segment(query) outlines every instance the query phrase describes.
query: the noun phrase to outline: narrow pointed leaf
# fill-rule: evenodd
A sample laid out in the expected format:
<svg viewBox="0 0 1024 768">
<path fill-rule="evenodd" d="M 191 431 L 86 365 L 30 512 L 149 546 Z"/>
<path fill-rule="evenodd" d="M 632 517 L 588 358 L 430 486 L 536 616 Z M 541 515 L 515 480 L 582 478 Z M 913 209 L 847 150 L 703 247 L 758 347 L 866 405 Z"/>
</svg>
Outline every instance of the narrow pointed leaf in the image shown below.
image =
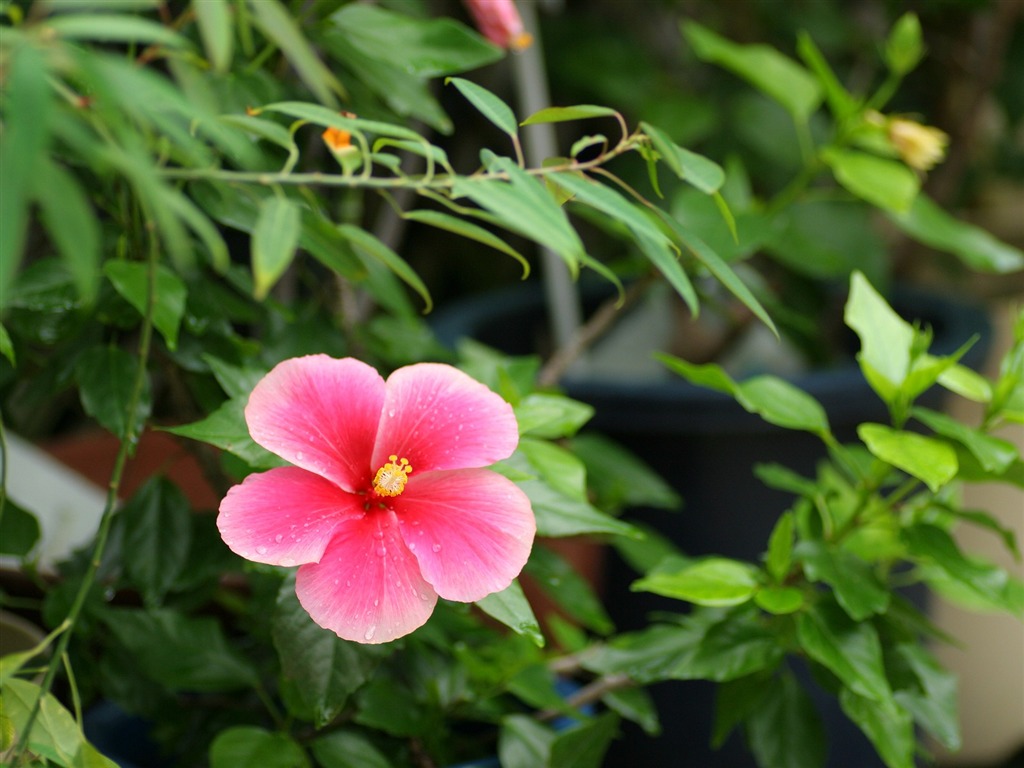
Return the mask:
<svg viewBox="0 0 1024 768">
<path fill-rule="evenodd" d="M 338 227 L 339 232 L 358 250 L 381 263 L 419 294 L 425 304 L 424 313 L 428 313 L 432 308 L 432 299 L 428 289 L 416 273 L 405 260 L 372 234 L 361 228 L 350 224 L 343 224 Z"/>
<path fill-rule="evenodd" d="M 252 268 L 254 280 L 254 294 L 256 298 L 262 300 L 292 262 L 299 241 L 301 222 L 300 210 L 295 202 L 285 197 L 270 196 L 261 203 L 259 213 L 252 235 Z"/>
<path fill-rule="evenodd" d="M 490 91 L 471 81 L 456 77 L 450 77 L 445 80 L 446 84 L 453 84 L 471 104 L 496 126 L 505 133 L 513 137 L 517 135 L 518 127 L 516 118 L 512 110 L 497 96 Z"/>
</svg>

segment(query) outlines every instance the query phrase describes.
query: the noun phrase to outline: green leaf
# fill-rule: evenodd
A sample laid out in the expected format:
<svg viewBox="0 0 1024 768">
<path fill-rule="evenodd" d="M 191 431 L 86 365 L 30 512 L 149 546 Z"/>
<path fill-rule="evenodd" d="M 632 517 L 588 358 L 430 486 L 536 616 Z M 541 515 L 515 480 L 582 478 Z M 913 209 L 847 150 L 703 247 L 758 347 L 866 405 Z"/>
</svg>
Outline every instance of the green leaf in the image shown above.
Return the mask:
<svg viewBox="0 0 1024 768">
<path fill-rule="evenodd" d="M 280 466 L 285 466 L 286 462 L 255 443 L 249 434 L 244 417 L 244 409 L 248 400 L 248 394 L 229 399 L 206 417 L 192 424 L 162 428 L 166 431 L 179 436 L 204 442 L 226 451 L 238 457 L 255 469 L 267 469 Z"/>
<path fill-rule="evenodd" d="M 913 715 L 915 721 L 941 742 L 947 750 L 958 751 L 962 745 L 958 715 L 957 676 L 944 668 L 927 649 L 919 645 L 904 643 L 895 648 L 898 654 L 913 672 L 918 684 L 914 689 L 899 689 L 894 696 L 896 701 Z"/>
<path fill-rule="evenodd" d="M 514 409 L 519 428 L 520 434 L 551 439 L 573 436 L 593 416 L 594 408 L 586 404 L 560 395 L 544 393 L 531 393 L 521 400 Z"/>
<path fill-rule="evenodd" d="M 712 557 L 691 562 L 674 571 L 655 571 L 631 584 L 631 591 L 645 591 L 706 606 L 728 606 L 741 604 L 751 599 L 758 589 L 757 570 L 746 563 L 725 558 Z"/>
<path fill-rule="evenodd" d="M 853 691 L 878 702 L 891 702 L 892 694 L 883 664 L 880 640 L 873 624 L 869 622 L 855 622 L 837 604 L 823 600 L 797 616 L 797 633 L 800 644 L 810 657 L 830 670 Z"/>
<path fill-rule="evenodd" d="M 148 44 L 155 44 L 175 48 L 187 46 L 187 40 L 169 28 L 145 18 L 118 14 L 95 14 L 77 13 L 50 17 L 45 23 L 48 30 L 60 38 L 68 40 L 88 40 L 98 42 L 110 42 Z"/>
<path fill-rule="evenodd" d="M 924 482 L 934 492 L 953 479 L 959 467 L 955 450 L 946 442 L 914 433 L 895 430 L 882 424 L 860 424 L 857 431 L 860 438 L 876 457 L 902 470 Z"/>
<path fill-rule="evenodd" d="M 66 620 L 30 649 L 14 653 L 7 653 L 0 657 L 0 685 L 4 684 L 21 670 L 28 661 L 44 653 L 58 636 L 69 628 L 70 623 Z"/>
<path fill-rule="evenodd" d="M 600 634 L 607 634 L 615 628 L 592 587 L 573 567 L 569 562 L 551 550 L 543 546 L 534 546 L 530 559 L 526 567 L 526 572 L 544 591 L 572 617 L 588 628 Z"/>
<path fill-rule="evenodd" d="M 301 217 L 298 205 L 287 197 L 269 196 L 262 201 L 252 235 L 252 268 L 254 280 L 254 295 L 257 300 L 262 300 L 292 262 L 298 245 L 301 225 Z"/>
<path fill-rule="evenodd" d="M 658 736 L 661 732 L 661 727 L 654 702 L 649 693 L 643 688 L 636 687 L 611 690 L 600 699 L 602 703 L 621 717 L 639 725 L 648 736 Z"/>
<path fill-rule="evenodd" d="M 345 89 L 328 67 L 320 60 L 310 42 L 305 38 L 295 16 L 278 0 L 249 0 L 247 5 L 257 26 L 267 39 L 279 47 L 294 67 L 302 80 L 313 92 L 321 103 L 333 106 L 336 102 L 335 94 L 345 97 Z"/>
<path fill-rule="evenodd" d="M 898 394 L 910 371 L 911 349 L 914 342 L 914 329 L 896 313 L 860 272 L 854 272 L 851 276 L 849 297 L 846 304 L 844 317 L 846 324 L 858 334 L 861 344 L 858 360 L 867 380 L 884 401 L 891 405 L 896 401 Z"/>
<path fill-rule="evenodd" d="M 54 101 L 50 85 L 48 61 L 41 48 L 25 43 L 18 46 L 8 53 L 4 87 L 4 133 L 0 148 L 0 220 L 4 221 L 0 229 L 0 285 L 7 287 L 13 285 L 22 253 L 28 221 L 28 203 L 38 165 L 45 160 L 50 139 L 50 123 L 54 110 Z M 9 289 L 0 291 L 0 309 L 7 305 Z"/>
<path fill-rule="evenodd" d="M 183 281 L 167 267 L 157 264 L 153 266 L 152 316 L 153 324 L 163 337 L 169 349 L 176 350 L 179 330 L 186 308 L 187 289 Z M 141 315 L 146 316 L 150 310 L 150 265 L 140 262 L 118 261 L 107 261 L 104 265 L 104 273 L 119 294 L 129 302 Z"/>
<path fill-rule="evenodd" d="M 580 501 L 586 501 L 586 490 L 585 469 L 583 463 L 569 451 L 557 444 L 532 438 L 521 438 L 518 449 L 526 458 L 532 470 L 549 486 L 566 497 Z"/>
<path fill-rule="evenodd" d="M 271 622 L 271 630 L 274 647 L 280 661 L 282 678 L 291 685 L 303 707 L 303 711 L 294 713 L 299 717 L 310 720 L 319 728 L 333 721 L 349 702 L 352 695 L 371 679 L 382 654 L 371 647 L 345 641 L 333 633 L 315 624 L 296 598 L 294 575 L 289 575 L 280 588 Z"/>
<path fill-rule="evenodd" d="M 941 372 L 937 382 L 950 391 L 975 402 L 986 403 L 991 402 L 993 395 L 992 385 L 984 376 L 962 365 L 955 363 Z"/>
<path fill-rule="evenodd" d="M 975 594 L 985 602 L 1005 610 L 1020 611 L 1020 606 L 1011 593 L 1011 581 L 1006 571 L 992 564 L 966 557 L 948 532 L 931 524 L 920 523 L 903 530 L 903 537 L 912 556 L 919 561 L 937 570 L 967 592 Z M 925 577 L 930 579 L 928 572 Z"/>
<path fill-rule="evenodd" d="M 813 582 L 823 582 L 832 586 L 837 601 L 852 619 L 860 621 L 873 615 L 883 613 L 888 609 L 890 594 L 887 588 L 880 583 L 869 563 L 854 555 L 821 541 L 806 540 L 799 543 L 795 555 L 803 563 L 806 576 Z"/>
<path fill-rule="evenodd" d="M 40 161 L 36 167 L 34 198 L 40 206 L 40 215 L 49 235 L 74 279 L 83 303 L 92 304 L 96 297 L 100 280 L 100 234 L 97 217 L 87 196 L 75 176 L 60 165 L 51 161 Z"/>
<path fill-rule="evenodd" d="M 782 674 L 770 685 L 766 685 L 766 693 L 746 720 L 747 739 L 751 750 L 756 757 L 759 765 L 775 768 L 820 768 L 825 762 L 827 743 L 820 717 L 811 699 L 791 674 Z"/>
<path fill-rule="evenodd" d="M 242 397 L 248 397 L 256 385 L 266 374 L 267 370 L 263 368 L 241 367 L 230 364 L 212 355 L 203 355 L 203 359 L 207 364 L 219 384 L 229 398 Z"/>
<path fill-rule="evenodd" d="M 338 231 L 358 250 L 387 267 L 392 272 L 418 293 L 425 303 L 424 313 L 429 313 L 433 306 L 431 296 L 427 287 L 416 273 L 405 260 L 372 234 L 362 228 L 349 224 L 343 224 L 338 226 Z"/>
<path fill-rule="evenodd" d="M 777 615 L 782 615 L 794 613 L 803 607 L 805 603 L 805 597 L 802 591 L 795 587 L 764 587 L 754 595 L 754 602 L 766 612 Z"/>
<path fill-rule="evenodd" d="M 553 768 L 601 768 L 605 753 L 618 732 L 618 715 L 613 712 L 606 712 L 594 718 L 559 732 L 551 746 L 551 756 L 549 765 Z"/>
<path fill-rule="evenodd" d="M 548 107 L 535 112 L 519 124 L 523 126 L 544 123 L 555 123 L 610 116 L 619 114 L 616 110 L 604 106 L 583 104 L 564 107 Z"/>
<path fill-rule="evenodd" d="M 823 407 L 813 397 L 797 387 L 782 379 L 774 376 L 762 375 L 739 382 L 736 386 L 736 399 L 746 410 L 759 415 L 770 423 L 789 429 L 805 430 L 821 436 L 827 435 L 830 431 L 827 417 Z"/>
<path fill-rule="evenodd" d="M 925 47 L 923 42 L 921 26 L 917 17 L 914 13 L 905 13 L 894 24 L 886 41 L 884 49 L 885 62 L 892 73 L 898 76 L 906 75 L 915 68 L 925 55 Z"/>
<path fill-rule="evenodd" d="M 774 526 L 769 538 L 767 555 L 765 561 L 766 570 L 775 581 L 780 583 L 784 581 L 791 569 L 794 537 L 794 517 L 792 512 L 785 512 L 779 518 Z"/>
<path fill-rule="evenodd" d="M 518 131 L 517 120 L 512 110 L 497 96 L 488 90 L 477 84 L 465 79 L 456 77 L 449 77 L 445 79 L 445 83 L 454 85 L 467 100 L 492 123 L 511 137 L 517 136 Z"/>
<path fill-rule="evenodd" d="M 603 509 L 613 509 L 625 507 L 651 507 L 661 509 L 676 509 L 682 504 L 679 494 L 650 467 L 628 450 L 606 437 L 593 432 L 587 432 L 572 439 L 570 449 L 586 466 L 589 489 L 596 494 L 598 506 Z"/>
<path fill-rule="evenodd" d="M 245 725 L 230 727 L 220 732 L 210 746 L 210 768 L 307 768 L 310 764 L 303 748 L 288 736 L 282 733 L 271 732 L 259 727 Z"/>
<path fill-rule="evenodd" d="M 1024 251 L 995 237 L 989 232 L 974 225 L 957 220 L 924 194 L 918 194 L 907 211 L 888 211 L 889 218 L 907 234 L 924 245 L 955 255 L 970 269 L 998 274 L 1014 272 L 1024 268 Z"/>
<path fill-rule="evenodd" d="M 550 754 L 555 735 L 552 730 L 527 715 L 507 715 L 502 720 L 498 741 L 498 755 L 502 768 L 536 768 L 549 765 Z"/>
<path fill-rule="evenodd" d="M 503 240 L 484 228 L 472 223 L 440 211 L 428 210 L 414 210 L 401 214 L 405 219 L 422 223 L 460 235 L 500 251 L 516 259 L 523 267 L 522 279 L 526 279 L 530 272 L 530 265 L 527 259 Z"/>
<path fill-rule="evenodd" d="M 104 610 L 102 618 L 109 631 L 129 652 L 147 677 L 172 691 L 191 691 L 210 692 L 238 690 L 259 684 L 258 672 L 228 642 L 221 624 L 212 617 L 191 617 L 166 609 L 140 609 L 118 608 Z"/>
<path fill-rule="evenodd" d="M 727 40 L 695 22 L 689 21 L 683 23 L 683 32 L 697 57 L 704 61 L 717 64 L 745 79 L 753 86 L 784 106 L 797 122 L 805 122 L 821 103 L 821 93 L 815 78 L 805 69 L 770 46 L 758 44 L 754 45 L 740 45 Z"/>
<path fill-rule="evenodd" d="M 565 213 L 541 182 L 526 173 L 506 158 L 496 160 L 497 170 L 508 176 L 508 180 L 496 179 L 456 178 L 452 192 L 459 197 L 467 197 L 489 212 L 501 226 L 552 249 L 575 271 L 585 255 L 583 244 L 569 222 Z"/>
<path fill-rule="evenodd" d="M 142 592 L 147 601 L 159 602 L 171 588 L 185 567 L 188 559 L 191 535 L 191 505 L 180 489 L 165 477 L 153 477 L 123 507 L 119 514 L 124 524 L 123 563 L 127 576 Z"/>
<path fill-rule="evenodd" d="M 12 555 L 16 557 L 21 557 L 28 554 L 40 539 L 41 531 L 39 521 L 35 516 L 18 505 L 10 498 L 4 498 L 0 520 L 0 554 Z"/>
<path fill-rule="evenodd" d="M 12 340 L 6 328 L 1 322 L 0 325 L 0 354 L 9 361 L 12 367 L 16 367 L 16 356 Z"/>
<path fill-rule="evenodd" d="M 310 747 L 319 764 L 333 768 L 394 768 L 392 762 L 376 747 L 371 739 L 361 731 L 351 730 L 336 730 L 312 740 Z"/>
<path fill-rule="evenodd" d="M 694 654 L 682 656 L 679 662 L 673 666 L 671 674 L 674 679 L 706 679 L 721 682 L 741 678 L 761 670 L 771 670 L 777 667 L 785 655 L 785 650 L 776 634 L 765 625 L 756 611 L 737 611 L 729 614 L 706 629 Z"/>
<path fill-rule="evenodd" d="M 979 430 L 973 429 L 961 422 L 945 414 L 922 407 L 915 407 L 912 411 L 912 415 L 940 435 L 958 442 L 968 449 L 983 467 L 989 472 L 1003 473 L 1020 457 L 1015 443 L 986 434 Z"/>
<path fill-rule="evenodd" d="M 888 211 L 904 213 L 910 210 L 920 189 L 920 181 L 914 171 L 901 162 L 854 150 L 827 148 L 822 152 L 822 158 L 831 168 L 836 179 L 847 191 L 871 204 Z"/>
<path fill-rule="evenodd" d="M 725 180 L 725 173 L 721 166 L 709 159 L 675 144 L 666 132 L 646 122 L 640 122 L 640 128 L 648 136 L 663 160 L 676 175 L 702 192 L 709 195 L 719 191 Z"/>
<path fill-rule="evenodd" d="M 116 436 L 122 439 L 133 439 L 141 429 L 150 412 L 151 406 L 151 392 L 148 377 L 144 378 L 143 387 L 137 402 L 132 402 L 135 380 L 139 362 L 134 355 L 115 347 L 95 346 L 83 353 L 75 368 L 81 402 L 85 411 Z M 128 434 L 129 422 L 133 428 L 132 434 Z M 129 413 L 134 406 L 134 414 Z"/>
<path fill-rule="evenodd" d="M 477 606 L 490 616 L 504 624 L 517 633 L 526 636 L 539 647 L 543 647 L 545 643 L 544 637 L 532 609 L 523 592 L 522 588 L 517 581 L 513 581 L 507 588 L 498 593 L 494 593 L 476 602 Z"/>
<path fill-rule="evenodd" d="M 394 12 L 378 6 L 356 3 L 344 6 L 330 17 L 330 22 L 342 33 L 347 44 L 358 49 L 366 56 L 385 60 L 418 77 L 429 78 L 475 69 L 498 60 L 503 56 L 502 50 L 475 34 L 463 25 L 450 18 L 421 18 Z"/>
<path fill-rule="evenodd" d="M 215 71 L 222 74 L 228 72 L 233 56 L 234 33 L 229 4 L 220 2 L 206 2 L 202 0 L 193 0 L 191 6 L 196 19 L 204 49 Z"/>
<path fill-rule="evenodd" d="M 798 53 L 805 63 L 815 74 L 824 92 L 825 98 L 834 117 L 838 120 L 842 120 L 849 116 L 857 107 L 857 103 L 855 99 L 845 88 L 838 79 L 811 36 L 804 30 L 798 31 L 797 48 Z"/>
<path fill-rule="evenodd" d="M 915 743 L 912 718 L 908 712 L 901 707 L 891 703 L 885 704 L 857 694 L 844 687 L 840 692 L 839 699 L 843 711 L 869 738 L 888 768 L 914 768 L 914 753 Z"/>
<path fill-rule="evenodd" d="M 34 683 L 16 678 L 6 680 L 0 694 L 0 711 L 13 728 L 16 735 L 20 736 L 24 731 L 35 702 L 42 696 L 39 710 L 26 744 L 28 752 L 55 763 L 60 766 L 77 766 L 88 751 L 88 745 L 73 715 L 50 693 L 44 693 L 40 686 Z M 96 763 L 104 768 L 114 765 L 109 761 Z"/>
</svg>

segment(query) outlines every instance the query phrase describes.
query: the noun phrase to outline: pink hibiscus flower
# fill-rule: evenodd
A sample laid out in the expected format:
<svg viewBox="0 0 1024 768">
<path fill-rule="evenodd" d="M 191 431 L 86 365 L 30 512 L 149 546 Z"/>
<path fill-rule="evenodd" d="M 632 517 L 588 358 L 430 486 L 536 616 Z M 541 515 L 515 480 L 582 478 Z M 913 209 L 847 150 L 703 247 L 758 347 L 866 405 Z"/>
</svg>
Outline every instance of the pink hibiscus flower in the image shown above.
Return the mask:
<svg viewBox="0 0 1024 768">
<path fill-rule="evenodd" d="M 523 568 L 531 550 L 536 526 L 529 500 L 513 482 L 485 467 L 512 454 L 518 442 L 517 424 L 510 405 L 483 385 L 451 366 L 425 363 L 399 368 L 385 381 L 375 369 L 355 359 L 316 355 L 283 361 L 255 386 L 244 413 L 253 440 L 294 465 L 252 475 L 229 490 L 221 504 L 217 523 L 223 539 L 234 552 L 252 561 L 281 566 L 299 565 L 295 586 L 299 601 L 317 623 L 346 639 L 366 643 L 383 643 L 412 632 L 430 617 L 438 597 L 470 603 L 507 587 Z"/>
</svg>

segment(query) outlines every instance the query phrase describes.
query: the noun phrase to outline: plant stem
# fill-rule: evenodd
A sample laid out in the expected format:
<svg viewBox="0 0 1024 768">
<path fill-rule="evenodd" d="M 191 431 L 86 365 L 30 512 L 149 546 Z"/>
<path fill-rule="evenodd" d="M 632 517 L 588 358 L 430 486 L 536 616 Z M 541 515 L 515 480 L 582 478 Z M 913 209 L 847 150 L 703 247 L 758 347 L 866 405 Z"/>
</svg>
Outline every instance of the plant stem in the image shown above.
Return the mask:
<svg viewBox="0 0 1024 768">
<path fill-rule="evenodd" d="M 65 620 L 68 627 L 57 640 L 52 659 L 40 687 L 39 695 L 32 708 L 23 731 L 20 735 L 13 754 L 24 756 L 33 726 L 38 717 L 43 699 L 52 688 L 62 659 L 66 657 L 67 649 L 76 624 L 96 577 L 108 539 L 112 521 L 115 512 L 122 477 L 127 460 L 137 441 L 137 435 L 141 428 L 136 422 L 137 407 L 142 395 L 146 379 L 146 371 L 151 346 L 155 300 L 155 281 L 157 261 L 157 235 L 151 231 L 150 238 L 147 304 L 147 310 L 143 315 L 138 351 L 139 362 L 128 405 L 125 427 L 108 487 L 106 500 L 96 537 L 91 559 Z"/>
</svg>

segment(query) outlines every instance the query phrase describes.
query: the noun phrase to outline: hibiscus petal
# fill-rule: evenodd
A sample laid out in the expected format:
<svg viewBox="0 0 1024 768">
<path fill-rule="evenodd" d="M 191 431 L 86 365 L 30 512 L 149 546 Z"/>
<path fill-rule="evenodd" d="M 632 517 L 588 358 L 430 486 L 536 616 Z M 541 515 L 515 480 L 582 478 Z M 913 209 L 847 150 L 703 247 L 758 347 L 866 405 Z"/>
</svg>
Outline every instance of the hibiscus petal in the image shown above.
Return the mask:
<svg viewBox="0 0 1024 768">
<path fill-rule="evenodd" d="M 422 625 L 430 617 L 437 600 L 436 592 L 421 576 L 419 564 L 402 540 L 394 513 L 388 509 L 371 513 L 360 519 L 347 519 L 336 530 L 335 535 L 319 563 L 301 566 L 297 572 L 296 591 L 299 601 L 316 622 L 345 639 L 363 643 L 384 643 L 405 635 Z"/>
<path fill-rule="evenodd" d="M 407 458 L 414 473 L 430 470 L 483 467 L 510 456 L 518 442 L 518 426 L 511 406 L 498 395 L 466 374 L 450 366 L 438 364 L 421 363 L 398 369 L 388 378 L 379 431 L 373 454 L 373 466 L 382 466 L 390 455 Z"/>
<path fill-rule="evenodd" d="M 402 536 L 418 560 L 423 576 L 442 598 L 465 602 L 471 602 L 503 589 L 521 572 L 529 556 L 536 530 L 536 523 L 528 498 L 512 481 L 489 470 L 470 469 L 412 475 L 402 495 L 391 501 L 401 523 Z"/>
<path fill-rule="evenodd" d="M 366 490 L 371 476 L 370 459 L 384 398 L 384 382 L 375 369 L 353 358 L 336 359 L 325 355 L 313 355 L 283 361 L 272 370 L 255 386 L 244 413 L 251 435 L 257 443 L 292 463 L 329 479 L 348 491 Z"/>
<path fill-rule="evenodd" d="M 230 549 L 246 559 L 267 564 L 288 566 L 319 561 L 338 525 L 348 518 L 361 517 L 365 514 L 362 498 L 346 492 L 320 476 L 296 467 L 283 467 L 248 476 L 242 483 L 231 488 L 221 503 L 217 522 L 222 538 Z"/>
</svg>

